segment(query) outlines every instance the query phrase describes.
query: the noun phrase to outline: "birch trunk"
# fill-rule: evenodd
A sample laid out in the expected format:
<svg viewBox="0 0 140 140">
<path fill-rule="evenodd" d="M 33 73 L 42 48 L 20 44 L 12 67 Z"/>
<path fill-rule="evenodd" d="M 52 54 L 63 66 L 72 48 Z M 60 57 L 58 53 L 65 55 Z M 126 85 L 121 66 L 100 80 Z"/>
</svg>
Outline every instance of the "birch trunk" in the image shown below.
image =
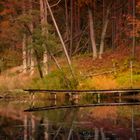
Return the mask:
<svg viewBox="0 0 140 140">
<path fill-rule="evenodd" d="M 30 53 L 30 74 L 33 75 L 34 73 L 35 62 L 34 53 L 34 48 L 32 47 L 29 49 Z M 33 7 L 32 4 L 32 0 L 30 0 L 30 14 L 29 12 L 30 16 L 32 15 L 32 11 Z M 33 33 L 33 23 L 31 22 L 29 26 L 31 32 Z M 33 42 L 32 35 L 30 38 L 30 44 L 34 43 Z"/>
<path fill-rule="evenodd" d="M 73 42 L 73 15 L 74 17 L 73 8 L 74 5 L 73 2 L 74 4 L 73 0 L 71 0 L 70 6 L 71 10 L 71 12 L 70 17 L 71 15 L 70 20 L 70 24 L 71 22 L 70 29 L 70 45 L 69 56 L 71 57 L 72 56 Z"/>
<path fill-rule="evenodd" d="M 57 32 L 61 42 L 65 55 L 67 59 L 68 64 L 72 75 L 75 80 L 74 72 L 72 68 L 72 66 L 71 61 L 69 56 L 65 45 L 61 34 L 58 27 L 55 19 L 50 6 L 47 0 L 46 1 L 46 3 L 49 11 L 52 19 Z"/>
<path fill-rule="evenodd" d="M 109 13 L 109 10 L 107 10 L 107 14 L 105 20 L 104 18 L 104 23 L 102 31 L 101 39 L 100 46 L 99 59 L 102 59 L 102 55 L 104 51 L 104 41 L 106 34 L 107 28 L 109 21 L 108 17 Z"/>
<path fill-rule="evenodd" d="M 23 37 L 22 46 L 23 60 L 23 73 L 26 73 L 27 71 L 27 54 L 26 41 L 26 34 L 24 34 Z"/>
<path fill-rule="evenodd" d="M 27 39 L 26 34 L 23 34 L 22 47 L 22 57 L 23 65 L 22 63 L 23 67 L 23 73 L 26 73 L 27 71 L 27 52 L 26 39 Z M 23 14 L 25 14 L 25 4 L 23 1 Z"/>
<path fill-rule="evenodd" d="M 93 59 L 96 59 L 97 57 L 97 50 L 95 40 L 94 26 L 93 21 L 93 16 L 92 11 L 90 7 L 88 7 L 89 23 L 90 29 L 90 36 L 92 48 L 93 53 L 92 51 L 93 55 Z"/>
<path fill-rule="evenodd" d="M 41 21 L 42 35 L 46 37 L 47 40 L 48 31 L 47 28 L 47 12 L 46 1 L 44 0 L 40 0 L 40 15 Z M 43 47 L 45 51 L 44 50 L 43 61 L 43 75 L 47 75 L 48 73 L 48 53 L 46 49 L 46 45 L 44 44 L 41 46 Z"/>
</svg>

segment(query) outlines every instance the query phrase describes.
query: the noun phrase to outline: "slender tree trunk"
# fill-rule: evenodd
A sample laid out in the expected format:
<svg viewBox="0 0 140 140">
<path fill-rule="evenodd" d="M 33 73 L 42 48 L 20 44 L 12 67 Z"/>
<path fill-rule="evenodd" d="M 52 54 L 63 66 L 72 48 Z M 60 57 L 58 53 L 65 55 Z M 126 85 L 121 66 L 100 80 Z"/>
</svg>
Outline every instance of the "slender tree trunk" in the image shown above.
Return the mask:
<svg viewBox="0 0 140 140">
<path fill-rule="evenodd" d="M 36 49 L 34 49 L 35 54 L 37 63 L 37 67 L 39 72 L 40 78 L 43 78 L 43 76 L 44 78 L 43 73 L 40 60 L 38 53 Z"/>
<path fill-rule="evenodd" d="M 47 29 L 47 12 L 46 1 L 44 0 L 40 0 L 40 13 L 41 21 L 42 35 L 47 39 L 48 30 Z M 41 46 L 43 47 L 45 51 L 44 50 L 43 61 L 43 74 L 46 75 L 48 74 L 48 53 L 46 49 L 46 45 L 44 44 Z"/>
<path fill-rule="evenodd" d="M 107 27 L 109 22 L 108 15 L 109 17 L 109 8 L 107 11 L 106 18 L 104 19 L 104 23 L 101 37 L 100 48 L 99 57 L 101 60 L 102 56 L 104 49 L 104 41 L 106 34 Z"/>
<path fill-rule="evenodd" d="M 112 49 L 116 48 L 115 47 L 114 41 L 115 39 L 115 19 L 112 19 Z M 114 17 L 114 14 L 113 15 Z"/>
<path fill-rule="evenodd" d="M 116 21 L 117 23 L 116 17 L 117 19 L 116 15 L 115 6 L 116 8 L 116 3 L 114 2 L 113 6 L 112 10 L 113 8 L 112 14 L 113 18 L 112 25 L 112 49 L 115 49 L 116 47 L 116 42 L 115 44 L 116 36 Z"/>
<path fill-rule="evenodd" d="M 27 71 L 27 49 L 26 42 L 27 38 L 25 33 L 23 34 L 22 47 L 22 54 L 23 60 L 22 58 L 23 62 L 23 72 L 26 73 Z M 25 14 L 25 4 L 23 1 L 23 14 Z"/>
<path fill-rule="evenodd" d="M 69 80 L 66 75 L 63 71 L 59 63 L 55 57 L 51 52 L 51 51 L 48 50 L 49 53 L 52 59 L 56 65 L 57 67 L 60 71 L 64 78 L 66 84 L 71 90 L 71 86 Z"/>
<path fill-rule="evenodd" d="M 94 26 L 93 21 L 93 16 L 92 11 L 90 7 L 88 7 L 89 23 L 90 27 L 90 36 L 92 47 L 93 55 L 93 59 L 96 59 L 97 57 L 97 50 L 95 40 Z"/>
<path fill-rule="evenodd" d="M 29 61 L 30 67 L 29 65 L 30 69 L 30 74 L 33 75 L 34 73 L 35 62 L 34 55 L 34 49 L 32 46 L 30 49 L 29 47 L 29 51 L 30 63 Z M 30 16 L 32 16 L 32 12 L 33 8 L 32 4 L 32 0 L 28 1 L 30 2 L 30 8 L 29 12 Z M 34 29 L 33 24 L 32 22 L 31 22 L 29 26 L 31 32 L 33 33 L 33 27 Z M 29 40 L 30 42 L 31 45 L 33 42 L 32 36 L 31 35 Z"/>
<path fill-rule="evenodd" d="M 75 79 L 74 72 L 72 68 L 72 66 L 71 61 L 69 56 L 65 45 L 61 34 L 58 27 L 55 19 L 49 4 L 47 0 L 46 1 L 46 3 L 49 11 L 54 24 L 59 37 L 62 44 L 63 49 L 66 57 L 67 59 L 67 61 L 71 71 L 71 73 L 74 79 Z"/>
<path fill-rule="evenodd" d="M 29 51 L 29 62 L 30 74 L 33 75 L 34 74 L 35 64 L 34 51 L 33 45 L 32 47 L 28 49 Z M 32 36 L 30 36 L 30 44 L 34 43 L 33 42 Z M 31 23 L 30 27 L 30 29 L 33 33 L 33 25 Z"/>
<path fill-rule="evenodd" d="M 26 73 L 27 71 L 27 54 L 26 41 L 26 33 L 25 35 L 24 33 L 22 42 L 22 46 L 23 60 L 23 72 Z"/>
<path fill-rule="evenodd" d="M 73 11 L 74 15 L 73 18 L 74 16 L 74 33 L 77 34 L 78 34 L 78 29 L 77 25 L 78 21 L 77 13 L 78 13 L 77 1 L 74 1 L 73 7 L 74 7 Z"/>
<path fill-rule="evenodd" d="M 41 78 L 43 78 L 43 72 L 41 66 L 41 64 L 38 52 L 37 52 L 36 48 L 33 47 L 34 55 L 36 59 L 37 66 L 40 77 Z M 28 26 L 25 25 L 27 24 L 23 25 L 27 28 L 30 35 L 31 37 L 33 35 L 31 31 L 28 27 Z M 35 41 L 34 39 L 33 42 Z"/>
<path fill-rule="evenodd" d="M 103 12 L 102 10 L 103 14 L 102 12 L 103 16 L 103 23 L 104 25 L 105 17 L 105 0 L 103 0 Z"/>
<path fill-rule="evenodd" d="M 68 7 L 67 0 L 65 0 L 65 14 L 66 28 L 66 40 L 70 39 L 69 38 L 69 20 L 68 11 Z"/>
<path fill-rule="evenodd" d="M 77 17 L 77 29 L 79 33 L 80 31 L 80 15 L 81 9 L 80 11 L 80 6 L 78 4 Z"/>
<path fill-rule="evenodd" d="M 31 73 L 31 48 L 29 47 L 27 47 L 27 63 L 28 69 Z M 28 36 L 27 39 L 27 45 L 31 44 L 31 42 L 32 36 Z M 30 28 L 30 24 L 29 27 L 30 31 L 31 29 Z"/>
<path fill-rule="evenodd" d="M 31 59 L 31 63 L 30 70 L 32 76 L 34 74 L 35 64 L 34 53 L 34 49 L 32 47 L 30 52 L 32 53 L 30 53 L 31 55 L 30 54 Z"/>
<path fill-rule="evenodd" d="M 72 6 L 74 5 L 73 2 L 74 4 L 73 0 L 71 0 L 71 5 L 70 3 L 71 7 L 70 5 L 71 9 L 71 15 L 70 13 L 71 18 L 70 23 L 71 23 L 70 32 L 70 48 L 69 52 L 70 58 L 72 56 L 73 42 L 73 17 L 74 13 L 73 12 L 74 7 Z"/>
<path fill-rule="evenodd" d="M 136 14 L 136 0 L 133 0 L 133 8 L 132 9 L 133 13 L 132 11 L 133 15 L 132 13 L 133 19 L 133 41 L 132 45 L 133 43 L 132 48 L 132 58 L 134 59 L 135 58 L 135 54 L 136 42 L 135 31 L 136 33 L 136 20 L 135 22 Z"/>
</svg>

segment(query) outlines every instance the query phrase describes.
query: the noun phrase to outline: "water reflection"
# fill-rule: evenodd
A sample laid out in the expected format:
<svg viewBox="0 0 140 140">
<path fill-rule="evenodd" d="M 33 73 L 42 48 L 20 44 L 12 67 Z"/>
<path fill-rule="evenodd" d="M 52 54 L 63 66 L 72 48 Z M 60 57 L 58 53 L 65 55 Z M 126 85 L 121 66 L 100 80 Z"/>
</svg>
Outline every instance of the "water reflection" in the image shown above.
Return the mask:
<svg viewBox="0 0 140 140">
<path fill-rule="evenodd" d="M 76 96 L 73 98 L 66 96 L 65 100 L 54 100 L 40 101 L 34 100 L 34 106 L 31 106 L 30 102 L 19 102 L 11 101 L 9 102 L 1 101 L 0 106 L 0 140 L 139 140 L 140 138 L 140 105 L 130 106 L 100 106 L 84 108 L 63 108 L 60 110 L 47 110 L 35 112 L 23 112 L 24 109 L 34 107 L 32 108 L 39 107 L 47 106 L 70 105 L 76 105 L 88 103 L 98 103 L 96 104 L 104 103 L 109 103 L 111 102 L 116 103 L 120 102 L 118 98 L 108 98 L 100 99 L 100 103 L 97 100 L 97 98 L 87 97 L 80 100 Z M 121 98 L 121 102 L 126 103 L 132 103 L 139 102 L 139 99 L 131 98 L 125 97 L 127 98 Z"/>
</svg>

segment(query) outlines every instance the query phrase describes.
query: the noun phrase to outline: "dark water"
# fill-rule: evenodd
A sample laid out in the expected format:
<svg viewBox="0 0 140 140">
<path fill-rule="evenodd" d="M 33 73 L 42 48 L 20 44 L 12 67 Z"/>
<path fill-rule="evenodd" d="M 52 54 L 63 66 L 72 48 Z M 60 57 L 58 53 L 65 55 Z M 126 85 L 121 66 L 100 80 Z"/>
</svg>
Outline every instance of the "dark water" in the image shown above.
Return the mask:
<svg viewBox="0 0 140 140">
<path fill-rule="evenodd" d="M 96 97 L 89 95 L 91 96 L 84 96 L 76 98 L 71 99 L 66 97 L 60 97 L 56 100 L 52 99 L 39 100 L 38 101 L 36 97 L 34 100 L 27 99 L 21 100 L 12 99 L 14 100 L 6 100 L 0 99 L 0 140 L 140 140 L 140 105 L 120 105 L 108 106 L 108 103 L 139 103 L 139 98 L 129 97 L 121 98 L 113 97 L 103 98 L 97 99 Z M 74 108 L 64 108 L 44 110 L 48 107 L 54 107 L 70 105 L 94 104 L 99 105 L 103 103 L 105 104 L 102 106 L 97 106 L 78 108 L 80 107 Z M 24 112 L 28 109 L 33 111 L 29 112 Z"/>
</svg>

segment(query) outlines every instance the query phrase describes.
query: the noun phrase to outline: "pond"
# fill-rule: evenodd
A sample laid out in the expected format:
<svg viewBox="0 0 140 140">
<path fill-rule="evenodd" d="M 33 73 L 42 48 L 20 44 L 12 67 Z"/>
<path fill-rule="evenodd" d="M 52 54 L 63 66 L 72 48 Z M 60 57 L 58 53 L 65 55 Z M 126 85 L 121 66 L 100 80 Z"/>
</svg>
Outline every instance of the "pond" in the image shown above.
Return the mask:
<svg viewBox="0 0 140 140">
<path fill-rule="evenodd" d="M 50 97 L 43 99 L 38 99 L 36 96 L 32 101 L 30 98 L 24 99 L 0 99 L 0 140 L 136 140 L 140 140 L 140 104 L 139 97 L 129 97 L 125 96 L 120 98 L 116 97 L 104 97 L 99 100 L 96 96 L 83 94 L 77 98 L 70 98 L 64 95 L 60 96 L 56 99 L 51 99 Z M 81 106 L 86 105 L 88 106 Z"/>
</svg>

